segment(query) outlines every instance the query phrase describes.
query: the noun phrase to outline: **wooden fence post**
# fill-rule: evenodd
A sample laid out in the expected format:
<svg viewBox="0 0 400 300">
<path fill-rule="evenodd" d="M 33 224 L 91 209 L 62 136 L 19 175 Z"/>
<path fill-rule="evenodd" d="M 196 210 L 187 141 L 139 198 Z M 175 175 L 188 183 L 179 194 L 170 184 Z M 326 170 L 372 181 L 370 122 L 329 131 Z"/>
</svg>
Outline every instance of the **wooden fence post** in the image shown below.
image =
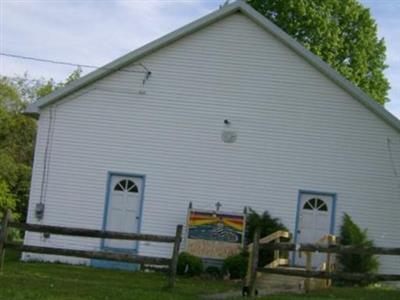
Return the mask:
<svg viewBox="0 0 400 300">
<path fill-rule="evenodd" d="M 0 273 L 4 272 L 3 271 L 3 267 L 5 255 L 5 244 L 7 240 L 8 228 L 8 223 L 11 219 L 11 211 L 8 209 L 4 212 L 2 222 L 1 221 L 0 241 Z"/>
<path fill-rule="evenodd" d="M 306 252 L 306 269 L 307 271 L 311 271 L 312 269 L 312 252 Z M 311 278 L 306 278 L 305 281 L 305 291 L 308 292 L 311 290 Z"/>
<path fill-rule="evenodd" d="M 327 253 L 326 268 L 326 272 L 330 273 L 332 270 L 332 255 L 331 253 Z M 328 238 L 327 243 L 328 241 L 328 246 L 336 244 L 336 237 L 331 235 L 329 235 Z M 331 279 L 327 279 L 326 282 L 326 287 L 331 287 L 332 285 L 332 281 Z"/>
<path fill-rule="evenodd" d="M 178 260 L 180 243 L 181 243 L 183 226 L 181 225 L 177 225 L 175 239 L 173 248 L 173 252 L 170 266 L 170 270 L 168 286 L 170 288 L 174 288 L 175 286 L 176 277 Z"/>
<path fill-rule="evenodd" d="M 255 295 L 256 285 L 257 270 L 259 257 L 259 247 L 260 231 L 260 227 L 255 230 L 253 241 L 253 246 L 250 254 L 249 263 L 251 267 L 250 266 L 249 283 L 249 296 L 251 297 Z"/>
<path fill-rule="evenodd" d="M 274 250 L 274 261 L 278 260 L 279 259 L 280 257 L 280 251 L 278 250 Z M 276 243 L 280 243 L 280 238 L 277 238 L 275 242 Z M 278 265 L 279 265 L 279 261 L 278 261 Z"/>
</svg>

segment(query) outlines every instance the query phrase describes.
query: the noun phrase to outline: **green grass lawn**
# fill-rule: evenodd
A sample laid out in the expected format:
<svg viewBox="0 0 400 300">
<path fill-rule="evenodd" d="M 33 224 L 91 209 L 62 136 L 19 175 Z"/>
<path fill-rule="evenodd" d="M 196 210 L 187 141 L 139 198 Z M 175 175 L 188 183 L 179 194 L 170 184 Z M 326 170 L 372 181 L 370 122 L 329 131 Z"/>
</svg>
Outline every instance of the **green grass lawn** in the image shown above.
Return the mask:
<svg viewBox="0 0 400 300">
<path fill-rule="evenodd" d="M 18 261 L 18 255 L 6 250 L 6 258 L 3 273 L 0 277 L 0 299 L 37 300 L 43 300 L 98 299 L 106 300 L 111 299 L 123 300 L 128 299 L 195 299 L 197 295 L 217 292 L 232 288 L 232 285 L 219 281 L 209 281 L 198 279 L 177 278 L 177 288 L 172 292 L 165 289 L 166 281 L 166 274 L 122 271 L 98 269 L 82 266 L 73 266 L 60 264 L 38 263 L 23 263 Z"/>
<path fill-rule="evenodd" d="M 3 273 L 0 277 L 0 299 L 14 300 L 12 299 L 56 300 L 89 299 L 98 300 L 115 299 L 119 300 L 132 299 L 161 299 L 201 299 L 203 295 L 222 292 L 241 288 L 233 283 L 200 279 L 178 278 L 176 290 L 172 291 L 165 290 L 166 278 L 164 274 L 94 269 L 89 267 L 39 263 L 22 263 L 18 261 L 18 254 L 8 251 L 6 255 L 6 260 Z M 400 291 L 380 288 L 336 288 L 330 290 L 303 295 L 277 295 L 259 299 L 283 300 L 294 299 L 321 300 L 326 299 L 360 299 L 370 300 L 374 299 L 391 300 L 400 299 Z"/>
</svg>

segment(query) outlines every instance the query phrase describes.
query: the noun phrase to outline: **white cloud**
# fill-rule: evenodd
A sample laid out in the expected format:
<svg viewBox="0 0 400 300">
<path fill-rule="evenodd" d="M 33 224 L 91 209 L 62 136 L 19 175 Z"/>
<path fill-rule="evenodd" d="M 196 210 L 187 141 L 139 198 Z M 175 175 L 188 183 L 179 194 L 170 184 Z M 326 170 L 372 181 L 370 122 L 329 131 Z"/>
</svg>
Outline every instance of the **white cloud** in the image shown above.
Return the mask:
<svg viewBox="0 0 400 300">
<path fill-rule="evenodd" d="M 219 1 L 119 1 L 12 1 L 2 0 L 0 5 L 1 21 L 0 25 L 1 51 L 30 56 L 100 66 L 157 38 L 217 8 Z M 35 77 L 52 77 L 59 81 L 63 79 L 75 68 L 19 60 L 0 56 L 0 73 L 7 75 L 21 74 L 27 70 Z"/>
</svg>

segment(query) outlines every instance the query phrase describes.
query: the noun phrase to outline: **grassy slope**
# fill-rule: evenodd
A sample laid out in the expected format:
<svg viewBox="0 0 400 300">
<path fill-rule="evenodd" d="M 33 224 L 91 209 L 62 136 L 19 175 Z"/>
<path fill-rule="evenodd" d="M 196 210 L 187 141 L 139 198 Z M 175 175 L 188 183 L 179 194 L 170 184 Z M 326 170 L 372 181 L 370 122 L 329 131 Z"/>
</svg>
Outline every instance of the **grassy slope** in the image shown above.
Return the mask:
<svg viewBox="0 0 400 300">
<path fill-rule="evenodd" d="M 196 295 L 217 292 L 232 287 L 222 282 L 180 278 L 177 282 L 177 288 L 172 292 L 165 290 L 166 278 L 164 274 L 134 272 L 96 269 L 82 266 L 73 266 L 57 264 L 31 263 L 19 263 L 15 254 L 11 253 L 6 260 L 4 272 L 0 277 L 0 299 L 42 300 L 99 299 L 116 299 L 120 300 L 131 299 L 196 299 Z"/>
<path fill-rule="evenodd" d="M 72 266 L 57 264 L 29 263 L 19 263 L 17 253 L 7 252 L 4 274 L 0 276 L 0 299 L 37 300 L 61 300 L 84 299 L 97 300 L 116 299 L 120 300 L 131 299 L 137 300 L 142 299 L 175 299 L 179 300 L 190 299 L 199 299 L 199 295 L 221 292 L 232 289 L 233 285 L 220 281 L 210 281 L 195 279 L 178 278 L 176 291 L 170 292 L 164 289 L 166 279 L 164 274 L 132 272 L 109 270 L 103 270 L 80 266 Z M 278 295 L 257 299 L 280 300 L 298 299 L 317 300 L 331 299 L 342 300 L 370 300 L 374 299 L 395 300 L 400 299 L 400 291 L 368 288 L 337 288 L 330 290 L 303 295 Z"/>
</svg>

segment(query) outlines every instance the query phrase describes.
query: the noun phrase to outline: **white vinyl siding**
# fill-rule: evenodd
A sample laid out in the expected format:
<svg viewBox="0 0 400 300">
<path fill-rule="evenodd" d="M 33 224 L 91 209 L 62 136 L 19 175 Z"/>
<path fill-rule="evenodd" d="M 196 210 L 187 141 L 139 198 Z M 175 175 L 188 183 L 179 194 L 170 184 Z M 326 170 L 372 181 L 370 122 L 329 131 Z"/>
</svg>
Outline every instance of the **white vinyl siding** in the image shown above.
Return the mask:
<svg viewBox="0 0 400 300">
<path fill-rule="evenodd" d="M 368 228 L 369 235 L 381 246 L 399 246 L 400 234 L 400 179 L 395 177 L 388 153 L 387 138 L 392 140 L 393 158 L 400 169 L 400 134 L 297 55 L 246 17 L 237 13 L 145 57 L 141 60 L 153 73 L 146 83 L 142 85 L 143 73 L 117 72 L 68 97 L 53 108 L 56 112 L 51 148 L 43 223 L 88 228 L 102 228 L 107 175 L 107 171 L 126 172 L 146 175 L 141 233 L 174 234 L 176 225 L 185 223 L 188 204 L 191 200 L 195 208 L 211 209 L 218 200 L 222 205 L 222 210 L 242 212 L 244 204 L 260 211 L 266 210 L 280 219 L 294 232 L 298 189 L 337 193 L 336 223 L 338 228 L 343 212 L 348 212 L 361 227 Z M 28 222 L 37 222 L 34 216 L 34 206 L 39 200 L 44 151 L 47 134 L 48 112 L 48 107 L 41 113 L 32 184 Z M 67 237 L 52 237 L 44 243 L 65 247 L 96 249 L 101 244 L 98 240 Z M 141 242 L 139 248 L 140 254 L 169 256 L 170 246 Z M 221 141 L 224 119 L 228 119 L 238 136 L 234 144 L 226 144 Z M 382 271 L 400 273 L 400 260 L 387 258 L 382 260 Z M 26 243 L 42 244 L 37 235 L 27 234 Z M 130 66 L 125 70 L 142 70 L 137 66 Z M 145 95 L 140 95 L 139 90 L 145 90 Z"/>
</svg>

